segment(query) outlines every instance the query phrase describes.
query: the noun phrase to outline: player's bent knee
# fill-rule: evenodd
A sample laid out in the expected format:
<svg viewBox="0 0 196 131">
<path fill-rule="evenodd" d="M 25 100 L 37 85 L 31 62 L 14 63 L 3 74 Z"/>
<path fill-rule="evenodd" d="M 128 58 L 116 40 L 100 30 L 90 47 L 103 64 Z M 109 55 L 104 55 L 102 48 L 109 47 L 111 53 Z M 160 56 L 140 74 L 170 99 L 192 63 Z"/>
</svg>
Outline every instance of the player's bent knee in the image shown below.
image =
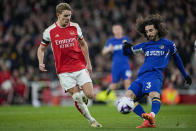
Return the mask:
<svg viewBox="0 0 196 131">
<path fill-rule="evenodd" d="M 93 84 L 91 82 L 87 82 L 89 83 L 86 83 L 82 86 L 81 86 L 83 90 L 83 91 L 87 98 L 88 97 L 89 99 L 93 99 L 95 97 L 93 91 Z"/>
<path fill-rule="evenodd" d="M 94 99 L 94 95 L 95 97 L 94 93 L 88 93 L 84 95 L 86 95 L 86 97 L 88 97 L 90 99 Z"/>
<path fill-rule="evenodd" d="M 128 90 L 125 95 L 127 97 L 132 98 L 130 99 L 135 99 L 136 97 L 135 93 L 131 90 Z"/>
<path fill-rule="evenodd" d="M 112 90 L 115 90 L 117 88 L 117 84 L 112 83 L 110 86 L 111 91 Z"/>
<path fill-rule="evenodd" d="M 151 99 L 155 98 L 155 97 L 160 99 L 160 93 L 156 92 L 150 92 L 149 95 Z"/>
</svg>

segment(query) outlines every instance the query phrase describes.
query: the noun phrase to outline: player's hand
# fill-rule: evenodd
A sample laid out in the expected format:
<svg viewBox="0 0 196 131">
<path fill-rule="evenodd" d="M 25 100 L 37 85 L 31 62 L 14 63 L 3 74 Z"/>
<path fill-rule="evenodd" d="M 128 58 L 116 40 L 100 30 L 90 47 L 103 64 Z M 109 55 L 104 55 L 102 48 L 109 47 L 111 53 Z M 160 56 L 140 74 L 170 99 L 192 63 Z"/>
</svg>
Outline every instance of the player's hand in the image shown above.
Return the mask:
<svg viewBox="0 0 196 131">
<path fill-rule="evenodd" d="M 123 49 L 131 49 L 131 47 L 134 46 L 125 40 L 123 40 Z"/>
<path fill-rule="evenodd" d="M 111 44 L 108 48 L 109 53 L 110 52 L 113 52 L 114 48 Z"/>
<path fill-rule="evenodd" d="M 187 76 L 185 79 L 185 84 L 190 86 L 192 84 L 192 80 L 190 76 Z"/>
<path fill-rule="evenodd" d="M 131 48 L 133 45 L 127 42 L 127 40 L 123 40 L 123 53 L 125 56 L 127 56 L 131 54 Z M 130 51 L 129 50 L 130 50 Z M 130 53 L 129 52 L 130 52 Z"/>
<path fill-rule="evenodd" d="M 48 72 L 47 71 L 45 67 L 45 64 L 39 64 L 39 69 L 44 72 Z"/>
</svg>

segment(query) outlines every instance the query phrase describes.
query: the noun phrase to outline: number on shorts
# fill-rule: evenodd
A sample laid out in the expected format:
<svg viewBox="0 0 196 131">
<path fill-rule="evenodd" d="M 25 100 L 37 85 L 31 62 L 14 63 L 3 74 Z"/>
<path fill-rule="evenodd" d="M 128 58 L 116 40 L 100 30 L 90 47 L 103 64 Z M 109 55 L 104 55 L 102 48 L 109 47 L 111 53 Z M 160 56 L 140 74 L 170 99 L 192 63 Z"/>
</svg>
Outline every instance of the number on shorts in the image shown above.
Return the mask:
<svg viewBox="0 0 196 131">
<path fill-rule="evenodd" d="M 151 88 L 151 82 L 147 82 L 146 84 L 147 84 L 146 88 L 149 89 Z"/>
</svg>

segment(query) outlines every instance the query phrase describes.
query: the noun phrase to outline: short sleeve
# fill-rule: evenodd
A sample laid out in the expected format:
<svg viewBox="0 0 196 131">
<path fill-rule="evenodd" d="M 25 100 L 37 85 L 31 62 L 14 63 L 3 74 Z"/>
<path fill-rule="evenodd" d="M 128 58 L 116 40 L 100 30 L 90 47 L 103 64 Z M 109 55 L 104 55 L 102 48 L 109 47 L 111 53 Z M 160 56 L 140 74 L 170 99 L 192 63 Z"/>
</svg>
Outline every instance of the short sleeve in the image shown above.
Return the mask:
<svg viewBox="0 0 196 131">
<path fill-rule="evenodd" d="M 76 23 L 77 33 L 79 39 L 83 39 L 83 36 L 82 31 L 79 25 L 77 24 Z"/>
<path fill-rule="evenodd" d="M 42 45 L 46 46 L 50 43 L 51 39 L 50 38 L 50 34 L 48 29 L 46 29 L 43 33 L 43 35 L 41 43 Z"/>
</svg>

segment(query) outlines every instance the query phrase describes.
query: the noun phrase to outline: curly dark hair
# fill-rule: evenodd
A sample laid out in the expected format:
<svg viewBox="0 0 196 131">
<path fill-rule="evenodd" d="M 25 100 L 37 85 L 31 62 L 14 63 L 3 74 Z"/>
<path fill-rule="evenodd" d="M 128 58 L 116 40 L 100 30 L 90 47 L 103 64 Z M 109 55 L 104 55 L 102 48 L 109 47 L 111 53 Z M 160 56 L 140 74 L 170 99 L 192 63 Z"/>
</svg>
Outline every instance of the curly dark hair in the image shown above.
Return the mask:
<svg viewBox="0 0 196 131">
<path fill-rule="evenodd" d="M 146 18 L 140 17 L 136 20 L 136 24 L 137 30 L 139 33 L 143 35 L 148 39 L 148 38 L 145 31 L 145 26 L 150 25 L 154 25 L 154 26 L 158 31 L 158 36 L 161 38 L 166 36 L 168 32 L 165 25 L 164 24 L 162 19 L 160 15 L 158 14 L 153 14 L 155 15 L 151 15 Z"/>
</svg>

